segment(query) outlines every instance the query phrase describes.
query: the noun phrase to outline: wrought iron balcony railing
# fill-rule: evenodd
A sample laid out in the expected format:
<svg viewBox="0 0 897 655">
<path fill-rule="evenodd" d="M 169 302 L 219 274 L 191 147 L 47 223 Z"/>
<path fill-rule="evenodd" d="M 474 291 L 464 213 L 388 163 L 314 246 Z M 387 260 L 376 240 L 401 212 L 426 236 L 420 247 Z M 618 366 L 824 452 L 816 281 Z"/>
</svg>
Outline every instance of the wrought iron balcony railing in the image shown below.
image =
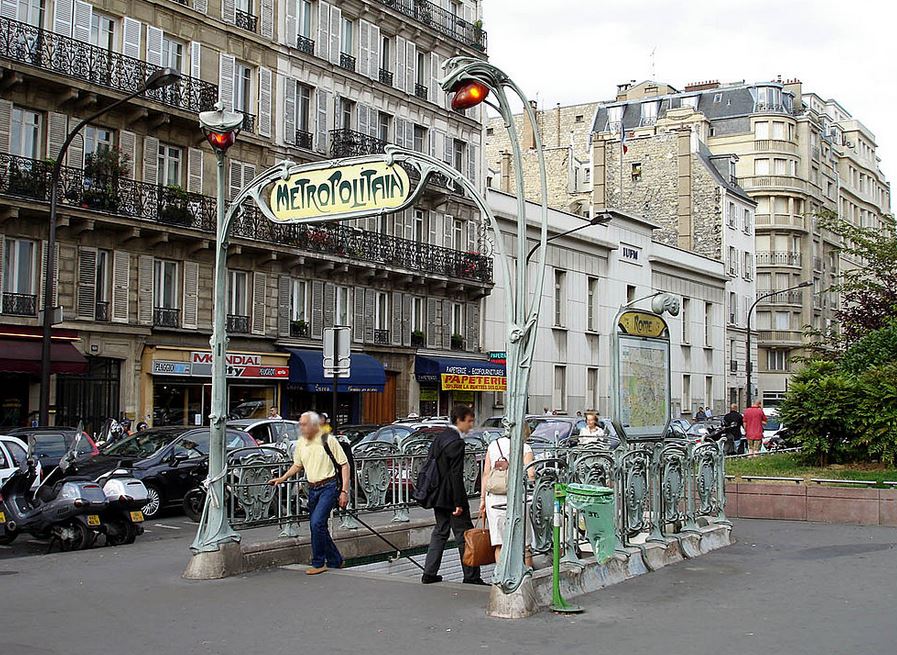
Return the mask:
<svg viewBox="0 0 897 655">
<path fill-rule="evenodd" d="M 382 83 L 391 87 L 393 86 L 394 74 L 390 71 L 386 69 L 380 68 L 379 71 L 379 81 Z"/>
<path fill-rule="evenodd" d="M 101 322 L 106 322 L 110 320 L 110 316 L 109 312 L 110 308 L 110 303 L 107 301 L 97 301 L 95 304 L 95 320 Z"/>
<path fill-rule="evenodd" d="M 785 251 L 769 251 L 765 252 L 756 252 L 756 265 L 776 265 L 801 266 L 801 253 Z"/>
<path fill-rule="evenodd" d="M 339 66 L 344 69 L 352 71 L 356 71 L 356 58 L 349 54 L 340 52 Z"/>
<path fill-rule="evenodd" d="M 312 55 L 314 54 L 314 50 L 315 42 L 314 40 L 302 35 L 297 35 L 297 41 L 296 46 L 298 50 L 304 53 Z"/>
<path fill-rule="evenodd" d="M 153 314 L 153 325 L 157 327 L 172 328 L 177 328 L 180 324 L 180 311 L 176 308 L 171 308 L 155 307 Z"/>
<path fill-rule="evenodd" d="M 415 96 L 421 99 L 426 100 L 428 97 L 428 86 L 420 84 L 415 84 Z"/>
<path fill-rule="evenodd" d="M 443 8 L 425 0 L 378 0 L 383 4 L 392 8 L 405 16 L 412 18 L 426 25 L 445 36 L 461 43 L 482 51 L 486 51 L 487 41 L 487 35 L 480 25 L 467 22 Z"/>
<path fill-rule="evenodd" d="M 188 6 L 189 8 L 189 0 L 172 0 L 175 2 L 183 6 Z"/>
<path fill-rule="evenodd" d="M 478 253 L 460 251 L 360 229 L 347 225 L 310 226 L 298 225 L 276 225 L 267 220 L 254 206 L 246 205 L 244 214 L 236 219 L 232 232 L 233 237 L 330 256 L 337 256 L 364 262 L 416 271 L 424 275 L 436 275 L 492 283 L 493 259 Z M 64 166 L 61 170 L 58 196 L 62 205 L 128 217 L 157 224 L 200 231 L 209 237 L 215 233 L 216 203 L 214 198 L 181 190 L 122 178 L 91 180 L 84 177 L 82 169 Z M 46 203 L 49 198 L 51 167 L 49 162 L 30 159 L 0 153 L 0 193 Z"/>
<path fill-rule="evenodd" d="M 255 131 L 256 119 L 255 115 L 246 111 L 238 110 L 238 112 L 243 114 L 243 120 L 242 131 L 254 133 Z"/>
<path fill-rule="evenodd" d="M 309 335 L 309 326 L 307 322 L 303 320 L 290 321 L 290 336 L 296 338 L 307 338 Z"/>
<path fill-rule="evenodd" d="M 416 348 L 422 348 L 426 347 L 426 338 L 425 334 L 421 333 L 415 333 L 413 332 L 410 339 L 411 347 Z"/>
<path fill-rule="evenodd" d="M 126 94 L 139 90 L 149 75 L 160 68 L 143 61 L 24 23 L 7 18 L 0 18 L 0 59 L 11 60 L 63 76 L 87 82 Z M 167 106 L 195 113 L 213 108 L 218 98 L 218 86 L 186 75 L 177 82 L 171 86 L 145 92 L 144 97 Z"/>
<path fill-rule="evenodd" d="M 461 351 L 465 350 L 465 341 L 463 337 L 459 335 L 452 335 L 450 340 L 451 350 L 456 351 Z"/>
<path fill-rule="evenodd" d="M 2 295 L 2 310 L 3 314 L 22 316 L 33 316 L 37 315 L 36 306 L 37 295 L 5 292 Z"/>
<path fill-rule="evenodd" d="M 373 343 L 380 345 L 389 345 L 390 341 L 390 334 L 389 330 L 383 329 L 375 329 L 373 332 Z"/>
<path fill-rule="evenodd" d="M 235 10 L 235 25 L 248 31 L 255 32 L 257 31 L 258 18 L 253 14 L 239 10 Z"/>
<path fill-rule="evenodd" d="M 226 318 L 227 328 L 228 333 L 239 334 L 248 334 L 250 331 L 250 318 L 248 315 L 228 314 Z"/>
<path fill-rule="evenodd" d="M 330 130 L 331 142 L 330 152 L 332 158 L 363 155 L 383 153 L 387 142 L 372 136 L 348 129 Z"/>
<path fill-rule="evenodd" d="M 295 136 L 295 145 L 300 148 L 311 150 L 313 147 L 313 135 L 309 132 L 301 130 L 297 130 Z"/>
</svg>

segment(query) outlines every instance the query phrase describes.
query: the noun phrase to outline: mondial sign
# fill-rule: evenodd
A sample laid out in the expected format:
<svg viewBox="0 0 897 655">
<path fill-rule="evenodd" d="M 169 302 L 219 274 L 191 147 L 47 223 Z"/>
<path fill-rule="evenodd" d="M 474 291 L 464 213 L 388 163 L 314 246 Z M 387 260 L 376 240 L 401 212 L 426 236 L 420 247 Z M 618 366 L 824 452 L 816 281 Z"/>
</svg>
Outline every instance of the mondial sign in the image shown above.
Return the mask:
<svg viewBox="0 0 897 655">
<path fill-rule="evenodd" d="M 396 209 L 404 204 L 410 193 L 410 182 L 406 172 L 401 166 L 388 164 L 381 161 L 303 170 L 275 182 L 270 193 L 270 209 L 276 221 L 286 223 L 300 222 L 325 217 L 335 218 L 348 215 L 374 214 L 384 210 Z"/>
</svg>

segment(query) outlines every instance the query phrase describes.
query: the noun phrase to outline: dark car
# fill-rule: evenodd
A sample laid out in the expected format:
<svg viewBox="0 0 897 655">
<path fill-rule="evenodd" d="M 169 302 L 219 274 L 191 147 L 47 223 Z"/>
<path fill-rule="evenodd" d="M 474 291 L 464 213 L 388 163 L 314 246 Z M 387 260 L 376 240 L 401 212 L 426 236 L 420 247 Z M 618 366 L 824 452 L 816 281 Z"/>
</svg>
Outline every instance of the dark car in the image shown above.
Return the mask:
<svg viewBox="0 0 897 655">
<path fill-rule="evenodd" d="M 349 442 L 352 447 L 369 434 L 378 430 L 382 427 L 382 424 L 348 424 L 339 426 L 336 430 L 336 434 L 341 437 L 345 437 Z"/>
<path fill-rule="evenodd" d="M 78 474 L 97 476 L 110 470 L 121 467 L 129 469 L 132 475 L 143 482 L 148 491 L 148 501 L 142 510 L 147 519 L 155 518 L 164 507 L 181 504 L 185 494 L 196 485 L 196 480 L 204 478 L 208 467 L 210 428 L 206 427 L 193 428 L 174 426 L 149 429 L 132 435 L 105 448 L 96 456 L 76 462 Z M 254 447 L 258 445 L 249 433 L 233 429 L 226 429 L 226 445 L 228 450 Z"/>
<path fill-rule="evenodd" d="M 533 450 L 536 457 L 551 457 L 550 450 L 567 445 L 571 438 L 578 437 L 580 429 L 586 425 L 585 419 L 581 417 L 569 416 L 548 415 L 527 417 L 526 421 L 531 431 L 529 443 Z"/>
<path fill-rule="evenodd" d="M 79 434 L 81 438 L 76 451 L 76 456 L 89 456 L 96 455 L 98 451 L 96 444 L 86 433 L 80 432 L 77 428 L 57 426 L 45 427 L 17 428 L 7 431 L 7 436 L 14 436 L 29 444 L 29 448 L 40 463 L 44 474 L 48 474 L 57 466 L 64 455 L 69 451 Z"/>
</svg>

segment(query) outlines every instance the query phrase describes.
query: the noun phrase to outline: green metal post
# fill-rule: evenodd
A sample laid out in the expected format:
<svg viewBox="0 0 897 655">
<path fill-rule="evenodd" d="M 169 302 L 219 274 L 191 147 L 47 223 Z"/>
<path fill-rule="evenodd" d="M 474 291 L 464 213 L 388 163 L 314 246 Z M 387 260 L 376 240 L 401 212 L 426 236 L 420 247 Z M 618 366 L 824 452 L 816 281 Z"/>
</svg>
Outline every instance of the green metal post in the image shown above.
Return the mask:
<svg viewBox="0 0 897 655">
<path fill-rule="evenodd" d="M 583 613 L 583 607 L 571 604 L 564 600 L 560 591 L 560 570 L 561 532 L 566 510 L 566 486 L 558 482 L 555 486 L 555 497 L 553 521 L 553 552 L 552 575 L 552 602 L 550 606 L 551 610 L 558 613 Z"/>
</svg>

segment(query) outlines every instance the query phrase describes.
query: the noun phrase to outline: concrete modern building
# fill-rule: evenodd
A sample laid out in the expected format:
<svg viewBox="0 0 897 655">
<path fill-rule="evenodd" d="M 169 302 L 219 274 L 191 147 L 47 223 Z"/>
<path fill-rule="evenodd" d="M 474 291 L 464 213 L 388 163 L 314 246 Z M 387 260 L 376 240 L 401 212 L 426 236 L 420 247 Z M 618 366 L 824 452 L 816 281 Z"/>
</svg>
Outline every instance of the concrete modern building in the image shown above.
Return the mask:
<svg viewBox="0 0 897 655">
<path fill-rule="evenodd" d="M 3 260 L 0 374 L 1 425 L 24 424 L 37 409 L 38 329 L 41 281 L 48 273 L 57 280 L 54 305 L 61 307 L 63 321 L 54 328 L 52 409 L 57 423 L 97 422 L 121 413 L 158 425 L 204 422 L 209 411 L 209 355 L 215 210 L 215 159 L 199 131 L 197 113 L 219 101 L 244 115 L 243 130 L 229 154 L 229 196 L 266 167 L 285 157 L 297 162 L 379 152 L 390 142 L 440 157 L 475 180 L 481 180 L 481 114 L 452 112 L 436 81 L 442 61 L 456 54 L 484 57 L 486 43 L 477 0 L 428 1 L 207 0 L 148 1 L 14 0 L 3 3 L 0 19 L 0 228 Z M 413 411 L 436 413 L 452 399 L 435 384 L 414 379 L 420 354 L 437 369 L 448 356 L 475 359 L 480 348 L 480 302 L 492 287 L 491 259 L 480 254 L 480 219 L 471 202 L 434 184 L 414 209 L 379 220 L 315 228 L 273 226 L 250 207 L 236 224 L 231 248 L 228 328 L 231 338 L 229 408 L 235 415 L 257 415 L 273 404 L 289 415 L 306 408 L 329 408 L 330 382 L 322 378 L 320 358 L 322 329 L 338 323 L 353 326 L 352 378 L 340 384 L 340 420 L 386 421 Z M 75 140 L 62 169 L 58 270 L 45 271 L 50 163 L 75 122 L 138 89 L 148 74 L 162 65 L 178 69 L 184 76 L 176 86 L 146 94 L 97 120 Z"/>
<path fill-rule="evenodd" d="M 699 406 L 712 406 L 716 412 L 722 411 L 726 398 L 725 360 L 728 356 L 724 333 L 727 276 L 722 262 L 656 240 L 660 226 L 636 215 L 609 209 L 612 219 L 608 226 L 591 226 L 548 243 L 546 276 L 530 386 L 530 412 L 541 412 L 544 407 L 569 413 L 597 408 L 604 416 L 611 412 L 611 337 L 614 317 L 622 305 L 660 290 L 683 299 L 680 317 L 666 317 L 670 326 L 672 415 L 693 415 Z M 496 286 L 485 302 L 484 344 L 487 350 L 501 350 L 505 333 L 503 273 L 496 268 Z M 514 195 L 491 189 L 486 194 L 510 249 L 515 239 L 517 205 Z M 549 234 L 558 234 L 582 225 L 585 218 L 569 212 L 549 210 Z M 534 246 L 538 241 L 541 207 L 528 201 L 526 211 Z M 501 414 L 502 395 L 494 395 L 492 413 Z M 542 255 L 536 252 L 533 263 Z"/>
</svg>

